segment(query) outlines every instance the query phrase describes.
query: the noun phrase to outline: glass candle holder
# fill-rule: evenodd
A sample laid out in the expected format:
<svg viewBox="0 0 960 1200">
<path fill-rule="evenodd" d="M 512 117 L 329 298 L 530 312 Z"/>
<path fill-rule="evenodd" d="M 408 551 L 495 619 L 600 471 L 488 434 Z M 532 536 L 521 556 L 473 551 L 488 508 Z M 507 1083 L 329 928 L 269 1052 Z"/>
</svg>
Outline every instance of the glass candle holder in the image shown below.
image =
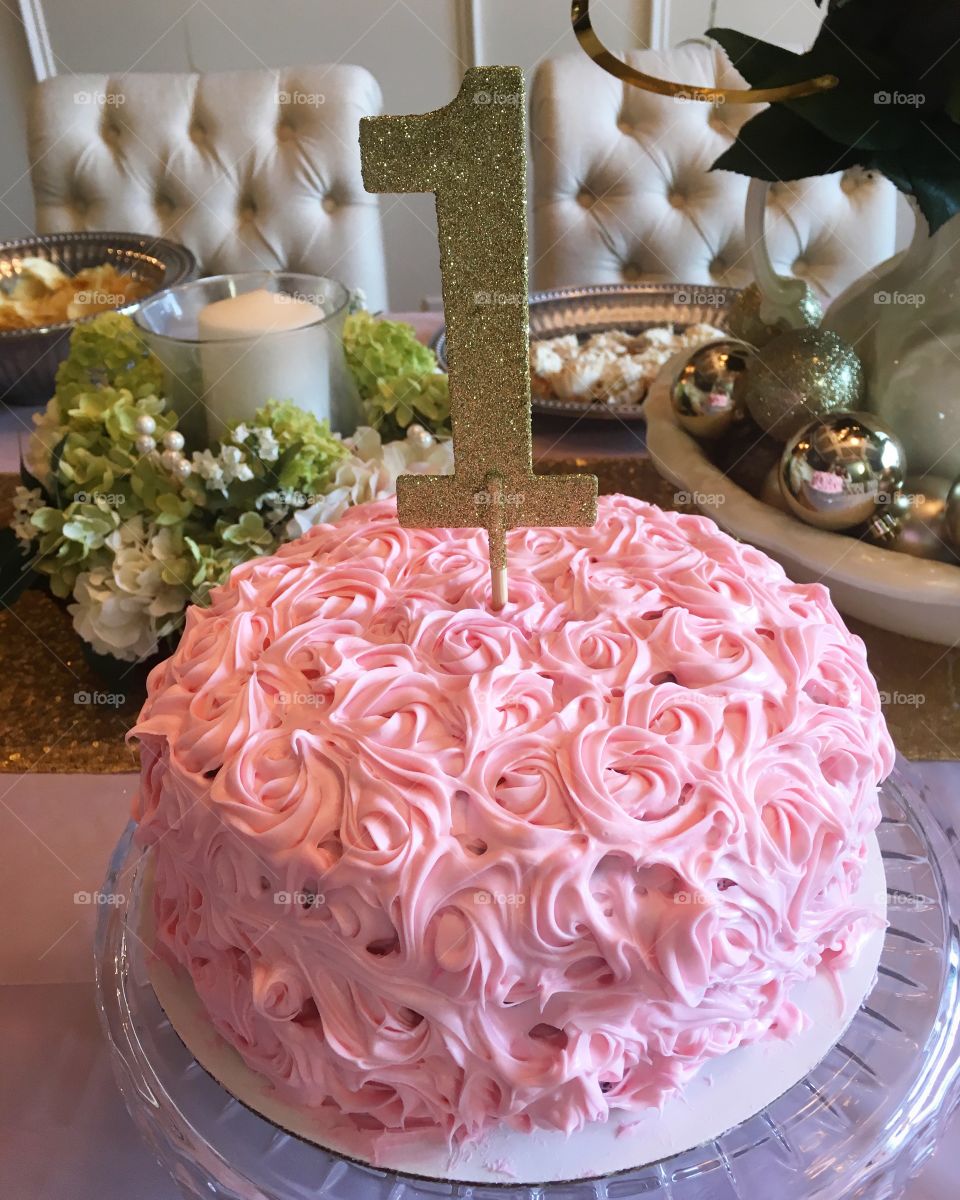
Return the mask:
<svg viewBox="0 0 960 1200">
<path fill-rule="evenodd" d="M 223 437 L 230 424 L 250 419 L 268 400 L 289 401 L 329 422 L 333 431 L 351 435 L 362 419 L 359 398 L 346 364 L 342 336 L 350 296 L 343 284 L 330 278 L 287 272 L 258 271 L 208 277 L 165 290 L 142 304 L 134 318 L 146 341 L 163 366 L 169 401 L 188 440 L 201 445 Z"/>
</svg>

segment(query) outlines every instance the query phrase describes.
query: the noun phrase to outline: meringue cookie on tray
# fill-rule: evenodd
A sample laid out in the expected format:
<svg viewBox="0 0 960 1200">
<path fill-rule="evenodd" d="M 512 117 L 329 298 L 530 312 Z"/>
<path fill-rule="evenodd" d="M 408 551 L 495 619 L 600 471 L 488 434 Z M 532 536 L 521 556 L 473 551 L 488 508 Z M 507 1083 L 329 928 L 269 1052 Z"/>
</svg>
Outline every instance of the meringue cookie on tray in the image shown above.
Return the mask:
<svg viewBox="0 0 960 1200">
<path fill-rule="evenodd" d="M 725 336 L 722 330 L 709 324 L 697 323 L 678 330 L 673 324 L 654 326 L 634 334 L 620 329 L 612 329 L 592 334 L 580 342 L 574 334 L 532 341 L 529 353 L 534 395 L 607 406 L 611 409 L 637 406 L 642 402 L 652 381 L 667 362 L 679 352 Z"/>
</svg>

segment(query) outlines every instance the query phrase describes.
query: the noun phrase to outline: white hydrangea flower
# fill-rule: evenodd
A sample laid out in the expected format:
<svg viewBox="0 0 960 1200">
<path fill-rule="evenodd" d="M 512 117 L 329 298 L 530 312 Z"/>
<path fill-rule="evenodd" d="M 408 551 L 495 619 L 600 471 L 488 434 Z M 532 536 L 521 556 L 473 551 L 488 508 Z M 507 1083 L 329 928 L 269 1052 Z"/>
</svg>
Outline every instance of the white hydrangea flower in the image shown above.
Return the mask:
<svg viewBox="0 0 960 1200">
<path fill-rule="evenodd" d="M 16 486 L 13 498 L 13 516 L 10 524 L 15 536 L 25 550 L 29 549 L 31 544 L 37 537 L 39 531 L 32 524 L 30 519 L 33 513 L 44 506 L 45 502 L 41 490 L 37 488 L 28 489 L 22 486 Z"/>
<path fill-rule="evenodd" d="M 397 477 L 402 474 L 451 474 L 453 470 L 452 442 L 448 439 L 436 441 L 428 447 L 418 446 L 408 439 L 382 444 L 379 433 L 370 427 L 360 427 L 352 437 L 344 440 L 351 453 L 339 463 L 328 492 L 316 503 L 293 514 L 285 529 L 287 538 L 301 537 L 312 526 L 337 520 L 350 506 L 395 495 Z"/>
<path fill-rule="evenodd" d="M 136 661 L 150 655 L 157 649 L 158 639 L 176 623 L 170 619 L 181 612 L 189 597 L 187 586 L 167 584 L 162 577 L 164 564 L 177 557 L 173 535 L 170 529 L 145 526 L 141 517 L 137 516 L 125 522 L 105 540 L 114 555 L 112 565 L 80 573 L 74 589 L 74 602 L 69 607 L 75 630 L 97 652 L 127 661 Z"/>
<path fill-rule="evenodd" d="M 251 431 L 245 423 L 240 423 L 234 428 L 232 436 L 234 442 L 239 445 L 247 441 L 250 436 Z"/>
</svg>

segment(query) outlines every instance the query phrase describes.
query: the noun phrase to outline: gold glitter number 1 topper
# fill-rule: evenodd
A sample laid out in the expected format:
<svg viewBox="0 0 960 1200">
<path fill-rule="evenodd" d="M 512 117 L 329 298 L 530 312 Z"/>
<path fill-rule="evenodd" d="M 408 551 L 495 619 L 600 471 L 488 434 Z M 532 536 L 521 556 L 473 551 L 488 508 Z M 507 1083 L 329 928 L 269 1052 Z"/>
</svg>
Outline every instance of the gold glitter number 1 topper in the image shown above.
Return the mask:
<svg viewBox="0 0 960 1200">
<path fill-rule="evenodd" d="M 519 526 L 592 526 L 596 519 L 597 479 L 588 475 L 537 476 L 532 469 L 526 210 L 525 107 L 523 75 L 519 67 L 476 67 L 467 71 L 457 97 L 444 108 L 423 115 L 366 117 L 359 123 L 364 186 L 371 192 L 435 192 L 448 352 L 455 473 L 451 476 L 399 476 L 397 487 L 399 521 L 406 527 L 484 528 L 488 531 L 493 608 L 501 609 L 507 600 L 506 531 Z"/>
</svg>

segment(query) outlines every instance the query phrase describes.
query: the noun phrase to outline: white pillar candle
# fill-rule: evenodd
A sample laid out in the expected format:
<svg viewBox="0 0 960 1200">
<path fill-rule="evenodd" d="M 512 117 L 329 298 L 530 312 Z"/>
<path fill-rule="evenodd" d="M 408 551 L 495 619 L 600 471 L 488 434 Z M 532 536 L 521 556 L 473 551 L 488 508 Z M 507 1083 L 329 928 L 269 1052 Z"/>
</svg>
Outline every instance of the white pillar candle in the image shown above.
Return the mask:
<svg viewBox="0 0 960 1200">
<path fill-rule="evenodd" d="M 331 419 L 329 330 L 322 322 L 325 311 L 313 302 L 262 288 L 210 303 L 199 312 L 198 323 L 204 402 L 206 407 L 208 433 L 213 440 L 222 436 L 228 424 L 250 419 L 269 399 L 289 400 L 320 418 Z"/>
</svg>

